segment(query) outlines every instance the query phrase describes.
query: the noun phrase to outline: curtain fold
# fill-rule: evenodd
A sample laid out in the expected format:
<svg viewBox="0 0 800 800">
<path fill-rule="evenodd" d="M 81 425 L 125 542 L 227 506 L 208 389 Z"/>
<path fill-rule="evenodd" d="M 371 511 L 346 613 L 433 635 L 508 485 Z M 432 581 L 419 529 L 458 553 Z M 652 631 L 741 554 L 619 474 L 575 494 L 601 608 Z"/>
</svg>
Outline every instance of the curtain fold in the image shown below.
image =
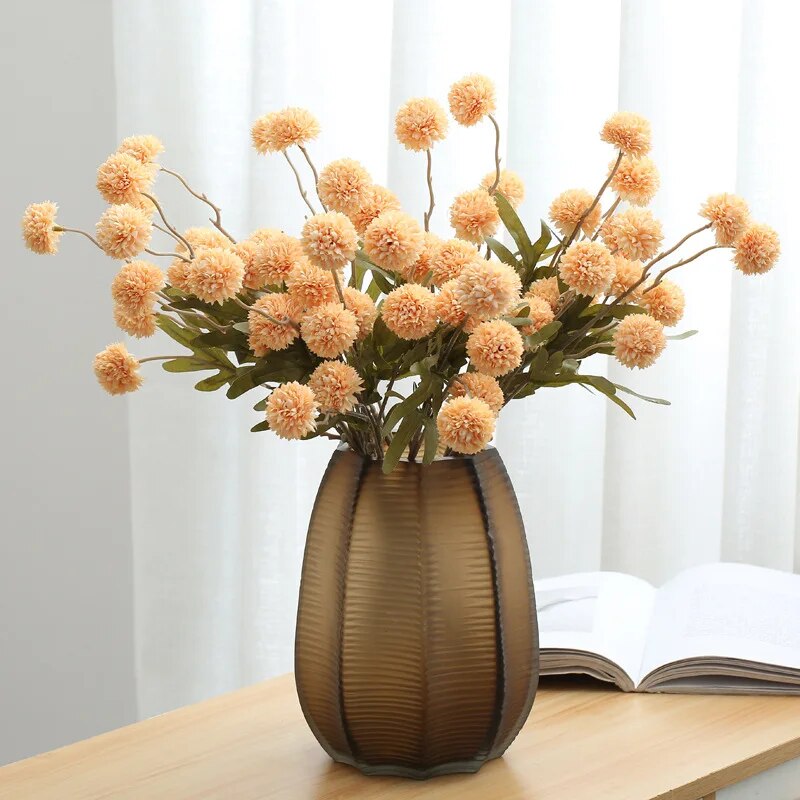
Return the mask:
<svg viewBox="0 0 800 800">
<path fill-rule="evenodd" d="M 409 96 L 430 95 L 445 103 L 449 83 L 468 72 L 485 72 L 497 83 L 504 164 L 522 175 L 528 193 L 520 214 L 534 231 L 553 197 L 567 187 L 599 188 L 610 154 L 596 134 L 605 117 L 618 108 L 640 111 L 651 119 L 662 187 L 653 206 L 670 241 L 699 224 L 696 211 L 709 193 L 734 190 L 749 198 L 754 215 L 781 230 L 784 254 L 778 271 L 757 280 L 733 273 L 728 258 L 717 254 L 678 273 L 689 303 L 681 329 L 698 328 L 699 336 L 671 344 L 655 369 L 634 373 L 597 356 L 585 368 L 673 403 L 668 409 L 634 401 L 638 421 L 578 387 L 545 390 L 504 410 L 496 440 L 514 481 L 528 528 L 535 577 L 587 569 L 619 569 L 659 582 L 688 565 L 723 558 L 789 569 L 800 567 L 797 544 L 798 334 L 796 304 L 798 239 L 792 217 L 800 167 L 794 140 L 796 113 L 781 90 L 800 65 L 785 4 L 752 0 L 517 2 L 269 0 L 137 2 L 114 1 L 119 135 L 153 131 L 168 147 L 161 159 L 223 207 L 224 223 L 238 237 L 264 226 L 299 232 L 305 210 L 288 167 L 281 157 L 258 157 L 249 145 L 249 126 L 258 115 L 288 105 L 308 106 L 320 119 L 324 132 L 310 150 L 318 166 L 345 155 L 360 159 L 378 182 L 388 181 L 409 212 L 420 216 L 427 203 L 424 156 L 403 150 L 393 138 L 393 112 Z M 254 392 L 236 401 L 192 391 L 188 377 L 151 371 L 147 388 L 130 403 L 137 660 L 140 712 L 143 717 L 291 669 L 294 618 L 305 527 L 331 443 L 286 443 L 268 434 L 252 434 Z M 452 123 L 448 137 L 432 153 L 436 199 L 432 230 L 448 236 L 447 209 L 453 194 L 475 185 L 493 167 L 491 126 L 464 129 Z M 202 224 L 207 210 L 164 174 L 156 188 L 177 225 Z M 160 353 L 170 343 L 159 339 L 146 345 Z"/>
</svg>

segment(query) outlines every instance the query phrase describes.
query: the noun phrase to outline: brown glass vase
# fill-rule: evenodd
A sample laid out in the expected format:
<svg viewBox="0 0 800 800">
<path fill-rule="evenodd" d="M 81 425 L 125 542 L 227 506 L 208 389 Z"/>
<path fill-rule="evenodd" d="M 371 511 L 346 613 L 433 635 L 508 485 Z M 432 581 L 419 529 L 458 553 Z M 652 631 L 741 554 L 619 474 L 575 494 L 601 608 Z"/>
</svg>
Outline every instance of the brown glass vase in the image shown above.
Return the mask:
<svg viewBox="0 0 800 800">
<path fill-rule="evenodd" d="M 367 773 L 422 778 L 449 773 L 477 771 L 485 761 L 501 756 L 522 727 L 530 711 L 538 682 L 538 631 L 526 537 L 516 497 L 500 455 L 492 448 L 471 457 L 444 458 L 426 466 L 405 461 L 387 476 L 375 462 L 340 447 L 334 454 L 321 483 L 309 526 L 300 590 L 295 649 L 295 678 L 301 706 L 311 730 L 331 758 Z"/>
</svg>

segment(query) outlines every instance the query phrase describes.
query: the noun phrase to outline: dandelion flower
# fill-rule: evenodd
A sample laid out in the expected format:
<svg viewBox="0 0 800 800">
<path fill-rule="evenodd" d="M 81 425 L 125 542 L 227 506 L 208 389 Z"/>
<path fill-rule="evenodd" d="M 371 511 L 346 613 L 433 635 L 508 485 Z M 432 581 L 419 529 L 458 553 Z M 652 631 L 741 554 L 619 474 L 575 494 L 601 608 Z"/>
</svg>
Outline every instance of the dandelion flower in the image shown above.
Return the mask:
<svg viewBox="0 0 800 800">
<path fill-rule="evenodd" d="M 372 298 L 368 295 L 350 286 L 343 288 L 343 294 L 345 301 L 345 307 L 355 315 L 358 326 L 358 332 L 357 339 L 362 340 L 371 332 L 375 321 L 378 315 L 378 311 Z"/>
<path fill-rule="evenodd" d="M 459 304 L 466 314 L 479 320 L 489 319 L 506 313 L 518 302 L 521 289 L 521 283 L 518 273 L 511 267 L 501 262 L 477 259 L 464 268 L 456 282 L 454 289 L 455 296 Z"/>
<path fill-rule="evenodd" d="M 649 121 L 640 115 L 630 112 L 616 112 L 604 124 L 600 135 L 602 140 L 614 146 L 626 155 L 636 158 L 646 155 L 649 151 L 651 146 L 651 129 Z"/>
<path fill-rule="evenodd" d="M 423 247 L 417 259 L 410 265 L 403 268 L 400 273 L 405 280 L 418 283 L 423 283 L 433 271 L 442 245 L 442 240 L 434 234 L 429 232 L 423 232 Z"/>
<path fill-rule="evenodd" d="M 660 177 L 654 162 L 648 157 L 634 158 L 626 155 L 621 161 L 619 166 L 611 181 L 611 187 L 621 199 L 637 206 L 647 205 L 654 197 L 660 185 Z"/>
<path fill-rule="evenodd" d="M 316 118 L 306 109 L 294 107 L 290 107 L 279 111 L 271 112 L 259 118 L 254 124 L 251 131 L 252 142 L 256 150 L 261 154 L 284 151 L 292 145 L 303 146 L 318 136 L 320 132 L 320 125 Z"/>
<path fill-rule="evenodd" d="M 615 273 L 607 293 L 614 297 L 619 297 L 629 291 L 635 284 L 641 280 L 643 272 L 643 263 L 637 260 L 632 261 L 620 255 L 613 255 Z M 638 302 L 641 298 L 643 287 L 641 285 L 625 297 L 627 302 L 634 303 Z"/>
<path fill-rule="evenodd" d="M 306 258 L 302 257 L 286 278 L 286 284 L 290 295 L 305 309 L 312 309 L 324 304 L 334 302 L 337 298 L 337 294 L 333 274 L 314 265 Z"/>
<path fill-rule="evenodd" d="M 558 269 L 560 278 L 571 288 L 581 294 L 592 296 L 608 290 L 614 275 L 614 261 L 607 247 L 598 242 L 583 241 L 573 243 L 568 247 L 560 261 Z"/>
<path fill-rule="evenodd" d="M 217 247 L 200 248 L 195 251 L 195 258 L 187 268 L 186 282 L 190 292 L 204 302 L 220 304 L 233 297 L 241 290 L 244 273 L 244 264 L 236 253 L 228 249 Z"/>
<path fill-rule="evenodd" d="M 149 262 L 141 260 L 136 260 L 123 265 L 113 280 L 111 286 L 111 294 L 114 301 L 133 308 L 151 302 L 154 294 L 164 286 L 165 280 L 164 274 L 160 268 Z"/>
<path fill-rule="evenodd" d="M 23 238 L 28 249 L 38 254 L 55 254 L 62 232 L 54 229 L 57 210 L 57 204 L 48 201 L 31 204 L 26 208 L 21 222 Z"/>
<path fill-rule="evenodd" d="M 356 231 L 351 221 L 342 212 L 332 211 L 311 216 L 305 223 L 302 230 L 302 245 L 305 253 L 313 264 L 324 269 L 338 269 L 343 267 L 354 258 L 358 244 Z"/>
<path fill-rule="evenodd" d="M 503 406 L 505 401 L 504 395 L 500 386 L 496 379 L 488 375 L 475 372 L 468 372 L 458 376 L 451 386 L 449 392 L 450 397 L 470 396 L 484 401 L 490 408 L 495 415 L 499 413 Z"/>
<path fill-rule="evenodd" d="M 155 135 L 136 135 L 127 137 L 123 139 L 117 151 L 119 153 L 124 153 L 133 157 L 141 163 L 146 164 L 155 160 L 161 152 L 165 149 L 163 144 Z"/>
<path fill-rule="evenodd" d="M 365 191 L 365 196 L 362 202 L 356 209 L 348 211 L 348 215 L 359 235 L 363 235 L 366 229 L 372 221 L 385 212 L 390 211 L 400 210 L 401 204 L 395 194 L 383 186 L 374 185 Z"/>
<path fill-rule="evenodd" d="M 459 277 L 466 266 L 475 261 L 479 256 L 477 248 L 472 244 L 462 239 L 451 239 L 442 243 L 432 265 L 433 283 L 440 286 L 448 281 Z"/>
<path fill-rule="evenodd" d="M 663 235 L 661 223 L 653 217 L 652 213 L 647 209 L 633 207 L 608 218 L 601 227 L 601 235 L 606 245 L 612 250 L 618 250 L 619 254 L 631 260 L 647 260 L 653 257 L 660 249 L 663 239 Z"/>
<path fill-rule="evenodd" d="M 480 372 L 495 377 L 502 376 L 515 369 L 520 365 L 523 351 L 523 339 L 517 328 L 502 320 L 494 320 L 480 323 L 468 338 L 466 348 L 467 354 L 473 366 Z"/>
<path fill-rule="evenodd" d="M 294 381 L 279 385 L 267 398 L 266 415 L 270 429 L 283 439 L 300 439 L 314 431 L 318 407 L 314 393 L 312 389 Z"/>
<path fill-rule="evenodd" d="M 351 365 L 338 361 L 325 361 L 316 368 L 309 378 L 308 385 L 312 390 L 323 412 L 344 413 L 354 410 L 357 400 L 357 394 L 364 390 L 364 384 L 359 374 Z"/>
<path fill-rule="evenodd" d="M 286 349 L 298 336 L 297 324 L 302 314 L 302 308 L 295 299 L 285 293 L 272 293 L 264 295 L 254 302 L 252 308 L 248 313 L 249 336 L 249 346 L 257 357 L 265 356 L 269 351 Z M 268 314 L 272 319 L 267 318 L 264 314 Z"/>
<path fill-rule="evenodd" d="M 345 158 L 331 162 L 320 172 L 317 187 L 318 194 L 322 202 L 332 210 L 344 212 L 360 207 L 366 199 L 367 191 L 372 186 L 372 179 L 364 167 L 356 160 Z"/>
<path fill-rule="evenodd" d="M 251 271 L 246 273 L 244 285 L 252 289 L 260 289 L 267 285 L 277 285 L 287 280 L 289 275 L 302 261 L 306 260 L 301 242 L 297 239 L 277 229 L 261 229 L 249 239 L 255 243 L 255 248 Z"/>
<path fill-rule="evenodd" d="M 97 240 L 100 246 L 106 254 L 113 258 L 120 259 L 132 258 L 142 253 L 149 244 L 152 234 L 152 223 L 148 214 L 140 209 L 128 204 L 111 205 L 101 216 L 96 225 Z"/>
<path fill-rule="evenodd" d="M 480 74 L 471 74 L 452 84 L 448 94 L 449 106 L 451 113 L 458 123 L 465 126 L 471 126 L 496 110 L 496 96 L 494 84 L 488 77 Z"/>
<path fill-rule="evenodd" d="M 150 308 L 133 308 L 117 302 L 114 307 L 114 319 L 117 326 L 126 333 L 137 338 L 144 338 L 152 336 L 156 331 L 156 316 L 150 303 Z"/>
<path fill-rule="evenodd" d="M 350 348 L 356 340 L 359 331 L 357 319 L 354 313 L 344 308 L 338 303 L 328 303 L 315 308 L 304 317 L 301 324 L 301 334 L 309 349 L 317 355 L 323 358 L 336 358 Z"/>
<path fill-rule="evenodd" d="M 437 316 L 434 295 L 427 289 L 417 284 L 409 283 L 392 290 L 386 297 L 381 307 L 381 315 L 387 327 L 398 336 L 403 339 L 421 339 L 433 331 L 437 323 Z"/>
<path fill-rule="evenodd" d="M 466 318 L 466 314 L 458 302 L 455 295 L 456 279 L 445 282 L 440 287 L 439 292 L 435 297 L 435 307 L 437 316 L 441 322 L 447 325 L 455 327 L 462 324 Z"/>
<path fill-rule="evenodd" d="M 651 366 L 663 351 L 666 345 L 666 338 L 663 331 L 663 325 L 652 317 L 646 314 L 632 314 L 621 320 L 613 333 L 614 354 L 618 361 L 628 368 L 645 368 Z"/>
<path fill-rule="evenodd" d="M 734 194 L 723 193 L 716 195 L 710 196 L 700 209 L 700 216 L 710 221 L 715 234 L 717 244 L 724 246 L 731 246 L 742 234 L 749 223 L 750 215 L 749 209 L 744 199 Z"/>
<path fill-rule="evenodd" d="M 398 109 L 395 119 L 395 134 L 397 139 L 406 149 L 416 151 L 428 150 L 438 141 L 444 139 L 448 126 L 447 116 L 443 108 L 433 98 L 424 97 L 410 99 Z"/>
<path fill-rule="evenodd" d="M 365 252 L 376 265 L 401 273 L 416 262 L 423 250 L 425 243 L 423 232 L 418 223 L 409 215 L 401 211 L 387 211 L 372 221 L 365 231 L 363 240 Z"/>
<path fill-rule="evenodd" d="M 444 446 L 462 454 L 474 454 L 483 450 L 492 438 L 495 428 L 495 415 L 485 401 L 476 397 L 455 397 L 443 406 L 437 417 L 437 425 L 440 441 Z"/>
<path fill-rule="evenodd" d="M 544 298 L 533 296 L 526 296 L 526 302 L 528 305 L 528 312 L 527 316 L 532 320 L 532 324 L 524 327 L 521 331 L 523 335 L 532 335 L 554 320 L 554 313 L 549 303 Z"/>
<path fill-rule="evenodd" d="M 129 353 L 123 343 L 116 343 L 110 345 L 104 350 L 96 355 L 93 362 L 94 373 L 99 383 L 109 394 L 116 395 L 134 391 L 141 386 L 142 378 L 139 372 L 139 361 Z"/>
<path fill-rule="evenodd" d="M 591 208 L 595 198 L 588 191 L 581 189 L 570 189 L 565 191 L 552 201 L 549 211 L 550 217 L 559 231 L 564 236 L 570 236 L 573 232 L 587 210 Z M 585 218 L 581 224 L 581 229 L 585 235 L 589 236 L 593 234 L 600 221 L 602 211 L 599 202 Z"/>
<path fill-rule="evenodd" d="M 734 260 L 736 268 L 746 275 L 757 274 L 762 274 L 772 269 L 780 256 L 780 242 L 777 232 L 772 228 L 764 224 L 750 224 L 735 243 Z"/>
<path fill-rule="evenodd" d="M 683 317 L 685 306 L 685 295 L 679 286 L 669 280 L 665 280 L 653 287 L 643 289 L 642 299 L 649 315 L 666 327 L 671 327 L 677 324 Z"/>
<path fill-rule="evenodd" d="M 479 244 L 487 237 L 494 236 L 500 224 L 499 212 L 495 201 L 484 188 L 465 192 L 457 196 L 450 208 L 450 222 L 456 233 L 457 237 Z"/>
<path fill-rule="evenodd" d="M 558 309 L 561 294 L 559 288 L 557 278 L 554 276 L 549 278 L 543 278 L 532 282 L 525 296 L 526 300 L 533 297 L 537 297 L 545 300 L 549 305 L 553 313 Z"/>
<path fill-rule="evenodd" d="M 524 184 L 519 176 L 514 172 L 505 169 L 500 171 L 500 179 L 495 189 L 498 192 L 506 199 L 513 208 L 517 208 L 524 200 L 525 192 Z M 496 177 L 496 171 L 493 170 L 486 175 L 481 182 L 480 186 L 488 192 L 494 184 Z"/>
<path fill-rule="evenodd" d="M 133 203 L 143 191 L 148 191 L 152 183 L 153 173 L 149 164 L 144 164 L 133 156 L 126 153 L 114 153 L 98 168 L 96 185 L 102 197 L 111 204 Z"/>
</svg>

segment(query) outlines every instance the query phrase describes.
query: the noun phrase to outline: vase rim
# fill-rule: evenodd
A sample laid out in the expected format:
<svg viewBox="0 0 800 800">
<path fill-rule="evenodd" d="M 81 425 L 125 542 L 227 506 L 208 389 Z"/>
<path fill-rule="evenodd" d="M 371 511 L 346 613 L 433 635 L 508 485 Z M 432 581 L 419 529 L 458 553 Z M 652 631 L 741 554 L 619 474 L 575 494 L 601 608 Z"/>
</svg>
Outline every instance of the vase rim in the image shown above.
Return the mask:
<svg viewBox="0 0 800 800">
<path fill-rule="evenodd" d="M 407 463 L 419 466 L 432 466 L 433 464 L 468 460 L 472 460 L 486 453 L 497 452 L 497 448 L 493 445 L 489 444 L 482 450 L 474 454 L 456 454 L 448 456 L 438 456 L 429 464 L 423 464 L 421 460 L 410 463 L 406 455 L 399 459 L 399 463 Z M 336 447 L 336 451 L 349 452 L 372 463 L 378 463 L 376 459 L 370 457 L 354 451 L 347 443 L 343 442 Z"/>
</svg>

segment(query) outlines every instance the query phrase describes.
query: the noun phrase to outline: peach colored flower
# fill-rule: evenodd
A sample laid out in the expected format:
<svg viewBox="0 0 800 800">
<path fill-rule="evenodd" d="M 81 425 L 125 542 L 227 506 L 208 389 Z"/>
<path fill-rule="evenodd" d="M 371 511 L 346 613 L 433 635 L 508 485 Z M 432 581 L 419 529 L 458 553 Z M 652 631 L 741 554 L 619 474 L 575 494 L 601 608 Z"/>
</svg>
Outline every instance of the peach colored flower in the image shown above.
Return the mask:
<svg viewBox="0 0 800 800">
<path fill-rule="evenodd" d="M 448 126 L 447 116 L 443 108 L 433 98 L 424 97 L 410 99 L 398 109 L 395 119 L 395 134 L 397 139 L 406 149 L 416 151 L 428 150 L 438 141 L 444 139 Z"/>
<path fill-rule="evenodd" d="M 484 238 L 493 236 L 496 232 L 500 223 L 499 211 L 494 200 L 484 188 L 465 192 L 457 196 L 450 207 L 450 222 L 455 231 L 457 237 L 479 244 Z"/>
<path fill-rule="evenodd" d="M 56 221 L 57 205 L 49 201 L 31 204 L 26 208 L 21 223 L 23 238 L 28 249 L 37 254 L 55 254 L 62 232 L 54 229 Z"/>
<path fill-rule="evenodd" d="M 367 191 L 372 185 L 371 177 L 364 167 L 357 161 L 349 158 L 343 158 L 330 163 L 320 171 L 317 187 L 318 194 L 322 202 L 329 208 L 336 211 L 347 212 L 358 208 L 366 201 Z"/>
<path fill-rule="evenodd" d="M 710 221 L 718 244 L 725 246 L 733 245 L 746 228 L 750 221 L 750 214 L 748 206 L 744 199 L 734 194 L 724 193 L 710 196 L 700 209 L 700 216 Z"/>
<path fill-rule="evenodd" d="M 591 208 L 594 198 L 588 191 L 581 189 L 570 189 L 563 192 L 552 201 L 549 211 L 549 215 L 556 227 L 563 236 L 570 236 L 587 210 Z M 588 236 L 592 235 L 596 229 L 600 221 L 602 211 L 599 202 L 581 223 L 581 230 Z"/>
<path fill-rule="evenodd" d="M 204 302 L 220 304 L 233 297 L 241 290 L 244 273 L 244 264 L 236 253 L 228 249 L 217 247 L 195 249 L 195 258 L 187 268 L 186 281 L 189 291 Z"/>
<path fill-rule="evenodd" d="M 302 257 L 286 278 L 286 284 L 290 295 L 305 309 L 315 308 L 324 304 L 334 302 L 337 298 L 337 294 L 333 275 L 331 271 L 322 269 L 314 265 L 306 258 Z"/>
<path fill-rule="evenodd" d="M 185 293 L 190 293 L 188 281 L 188 268 L 191 263 L 181 258 L 174 258 L 167 270 L 167 278 L 169 285 Z"/>
<path fill-rule="evenodd" d="M 470 74 L 451 85 L 448 95 L 449 106 L 451 113 L 458 123 L 465 126 L 471 126 L 496 110 L 496 94 L 493 82 L 486 76 L 479 74 Z"/>
<path fill-rule="evenodd" d="M 405 280 L 418 283 L 423 283 L 428 276 L 432 274 L 442 245 L 442 240 L 434 234 L 429 232 L 423 232 L 423 247 L 417 259 L 409 266 L 404 267 L 401 271 L 401 274 Z"/>
<path fill-rule="evenodd" d="M 498 414 L 504 405 L 505 399 L 501 387 L 495 378 L 481 373 L 469 372 L 458 376 L 452 384 L 449 390 L 449 397 L 471 396 L 483 400 L 491 409 L 494 414 Z"/>
<path fill-rule="evenodd" d="M 370 223 L 365 232 L 363 239 L 364 250 L 372 261 L 378 266 L 401 273 L 406 268 L 410 267 L 416 262 L 423 250 L 425 241 L 421 227 L 411 216 L 401 211 L 386 211 Z"/>
<path fill-rule="evenodd" d="M 320 125 L 316 118 L 306 109 L 294 107 L 290 107 L 279 111 L 271 112 L 259 118 L 252 126 L 251 134 L 253 146 L 261 154 L 284 151 L 292 145 L 303 146 L 318 136 L 320 132 Z"/>
<path fill-rule="evenodd" d="M 517 208 L 524 200 L 525 192 L 524 184 L 519 176 L 514 172 L 505 169 L 500 171 L 500 179 L 495 190 L 505 197 L 505 198 L 513 208 Z M 494 170 L 486 174 L 479 186 L 488 192 L 494 184 L 496 177 L 496 171 Z"/>
<path fill-rule="evenodd" d="M 527 316 L 532 320 L 532 324 L 522 328 L 521 333 L 527 336 L 535 333 L 554 320 L 554 313 L 547 300 L 540 297 L 532 296 L 526 296 L 526 301 L 528 305 L 528 312 Z"/>
<path fill-rule="evenodd" d="M 244 285 L 252 289 L 260 289 L 267 285 L 278 285 L 287 280 L 290 273 L 302 262 L 306 260 L 301 242 L 295 238 L 275 229 L 261 229 L 249 239 L 256 245 L 252 265 L 252 270 L 245 275 L 246 280 Z"/>
<path fill-rule="evenodd" d="M 358 372 L 350 365 L 337 361 L 325 361 L 316 368 L 309 378 L 308 385 L 313 391 L 322 411 L 326 412 L 343 413 L 352 411 L 357 402 L 357 394 L 364 390 L 364 384 Z"/>
<path fill-rule="evenodd" d="M 134 391 L 142 385 L 142 378 L 139 372 L 139 361 L 129 353 L 123 343 L 116 343 L 110 345 L 104 350 L 96 355 L 93 362 L 93 369 L 98 382 L 109 394 L 116 395 Z"/>
<path fill-rule="evenodd" d="M 439 293 L 435 296 L 435 306 L 437 316 L 441 322 L 447 325 L 455 327 L 462 324 L 466 318 L 466 314 L 458 302 L 455 295 L 456 280 L 450 280 L 441 285 L 439 289 Z"/>
<path fill-rule="evenodd" d="M 614 255 L 613 258 L 615 270 L 613 279 L 607 293 L 611 296 L 618 297 L 628 291 L 642 278 L 643 270 L 643 263 L 637 260 L 632 261 L 620 255 Z M 635 303 L 639 301 L 644 287 L 641 285 L 626 296 L 626 302 Z"/>
<path fill-rule="evenodd" d="M 557 279 L 554 275 L 553 277 L 539 279 L 532 282 L 525 296 L 526 300 L 532 297 L 537 297 L 545 300 L 549 305 L 554 313 L 559 307 L 561 293 L 560 292 Z"/>
<path fill-rule="evenodd" d="M 664 280 L 654 287 L 644 287 L 642 294 L 642 300 L 650 316 L 666 327 L 671 327 L 677 324 L 683 317 L 685 306 L 685 295 L 678 285 L 668 280 Z"/>
<path fill-rule="evenodd" d="M 440 286 L 449 281 L 459 277 L 465 267 L 480 257 L 477 248 L 472 244 L 462 239 L 453 238 L 443 242 L 432 265 L 433 283 Z"/>
<path fill-rule="evenodd" d="M 114 306 L 114 319 L 117 326 L 126 333 L 137 338 L 145 338 L 153 335 L 156 331 L 156 316 L 150 303 L 150 308 L 132 308 L 118 302 Z"/>
<path fill-rule="evenodd" d="M 614 275 L 614 261 L 607 247 L 598 242 L 583 241 L 573 243 L 568 247 L 560 261 L 558 269 L 560 278 L 571 288 L 581 294 L 592 296 L 608 290 Z"/>
<path fill-rule="evenodd" d="M 646 314 L 633 314 L 625 317 L 617 326 L 613 334 L 614 354 L 618 361 L 628 368 L 645 368 L 651 366 L 663 351 L 666 345 L 666 340 L 663 330 L 663 325 L 652 317 Z"/>
<path fill-rule="evenodd" d="M 232 249 L 242 261 L 244 268 L 243 286 L 247 288 L 258 289 L 262 287 L 256 284 L 256 261 L 258 246 L 256 242 L 251 239 L 240 240 Z"/>
<path fill-rule="evenodd" d="M 660 176 L 654 162 L 648 157 L 634 158 L 626 155 L 621 161 L 619 166 L 611 181 L 611 187 L 621 199 L 635 205 L 642 206 L 647 205 L 654 197 L 660 186 Z M 614 167 L 612 162 L 610 168 Z"/>
<path fill-rule="evenodd" d="M 286 293 L 269 293 L 256 300 L 248 314 L 249 334 L 249 346 L 257 357 L 263 357 L 271 350 L 282 350 L 288 347 L 299 335 L 297 324 L 301 318 L 303 309 L 297 301 Z M 267 314 L 274 319 L 267 318 L 263 314 Z"/>
<path fill-rule="evenodd" d="M 338 269 L 343 267 L 354 258 L 358 244 L 356 230 L 346 215 L 336 211 L 312 215 L 305 223 L 302 230 L 302 245 L 305 253 L 313 264 L 325 269 Z"/>
<path fill-rule="evenodd" d="M 378 311 L 372 298 L 368 295 L 350 286 L 343 288 L 343 293 L 345 301 L 345 307 L 355 315 L 358 326 L 358 334 L 357 339 L 362 340 L 371 332 L 375 321 L 378 315 Z"/>
<path fill-rule="evenodd" d="M 734 250 L 734 261 L 736 268 L 746 275 L 761 274 L 773 269 L 781 253 L 779 237 L 774 229 L 764 224 L 755 223 L 748 226 L 735 243 Z"/>
<path fill-rule="evenodd" d="M 604 124 L 600 135 L 602 140 L 614 146 L 626 155 L 637 158 L 645 155 L 649 152 L 651 145 L 651 129 L 649 121 L 640 115 L 630 112 L 616 112 Z"/>
<path fill-rule="evenodd" d="M 152 223 L 147 213 L 136 207 L 126 204 L 109 206 L 103 213 L 96 225 L 97 240 L 100 246 L 106 254 L 113 258 L 120 259 L 132 258 L 142 253 L 149 244 L 152 234 Z"/>
<path fill-rule="evenodd" d="M 141 260 L 136 260 L 123 265 L 113 280 L 111 286 L 111 294 L 114 301 L 131 310 L 140 309 L 145 306 L 151 306 L 155 298 L 155 293 L 165 285 L 165 276 L 161 269 L 152 263 Z"/>
<path fill-rule="evenodd" d="M 476 397 L 455 397 L 443 406 L 437 417 L 437 428 L 441 444 L 459 453 L 474 454 L 484 449 L 493 436 L 495 427 L 495 415 L 487 403 Z"/>
<path fill-rule="evenodd" d="M 491 320 L 478 325 L 468 338 L 466 348 L 467 355 L 477 371 L 494 377 L 504 375 L 520 366 L 523 350 L 523 339 L 517 328 L 503 320 Z"/>
<path fill-rule="evenodd" d="M 403 339 L 421 339 L 433 331 L 437 323 L 436 306 L 434 296 L 431 291 L 417 284 L 407 283 L 391 291 L 384 300 L 380 310 L 381 315 L 387 327 L 398 336 Z"/>
<path fill-rule="evenodd" d="M 266 408 L 266 416 L 270 429 L 281 438 L 289 440 L 296 439 L 301 439 L 315 430 L 315 424 L 318 408 L 318 404 L 312 389 L 294 381 L 280 385 L 268 396 Z"/>
<path fill-rule="evenodd" d="M 347 212 L 358 234 L 362 235 L 371 222 L 386 211 L 400 210 L 401 206 L 399 200 L 393 192 L 381 185 L 374 185 L 365 191 L 365 199 L 356 209 Z"/>
<path fill-rule="evenodd" d="M 301 334 L 309 349 L 317 355 L 323 358 L 336 358 L 350 348 L 356 340 L 359 331 L 357 319 L 353 313 L 335 302 L 322 305 L 310 311 L 303 319 L 301 325 Z"/>
<path fill-rule="evenodd" d="M 519 276 L 513 268 L 499 261 L 486 261 L 482 259 L 476 259 L 461 272 L 454 287 L 454 295 L 464 312 L 475 319 L 484 320 L 507 313 L 520 300 L 521 282 Z"/>
<path fill-rule="evenodd" d="M 204 227 L 190 227 L 182 233 L 183 238 L 190 243 L 193 249 L 215 247 L 221 247 L 227 249 L 234 249 L 235 244 L 223 234 L 216 229 Z M 175 252 L 184 256 L 188 256 L 188 250 L 182 242 L 176 242 Z"/>
<path fill-rule="evenodd" d="M 144 164 L 131 155 L 124 153 L 114 153 L 98 168 L 96 185 L 102 197 L 111 204 L 133 203 L 143 191 L 148 191 L 153 181 L 153 172 L 150 164 Z"/>
<path fill-rule="evenodd" d="M 123 139 L 118 148 L 117 152 L 127 154 L 137 159 L 140 163 L 145 164 L 154 161 L 165 148 L 161 141 L 154 135 L 147 134 L 130 136 Z"/>
<path fill-rule="evenodd" d="M 647 209 L 633 207 L 627 209 L 608 218 L 601 227 L 601 237 L 610 250 L 617 250 L 619 254 L 630 260 L 647 260 L 653 257 L 660 249 L 663 241 L 663 233 L 661 223 L 653 217 L 652 213 Z"/>
</svg>

